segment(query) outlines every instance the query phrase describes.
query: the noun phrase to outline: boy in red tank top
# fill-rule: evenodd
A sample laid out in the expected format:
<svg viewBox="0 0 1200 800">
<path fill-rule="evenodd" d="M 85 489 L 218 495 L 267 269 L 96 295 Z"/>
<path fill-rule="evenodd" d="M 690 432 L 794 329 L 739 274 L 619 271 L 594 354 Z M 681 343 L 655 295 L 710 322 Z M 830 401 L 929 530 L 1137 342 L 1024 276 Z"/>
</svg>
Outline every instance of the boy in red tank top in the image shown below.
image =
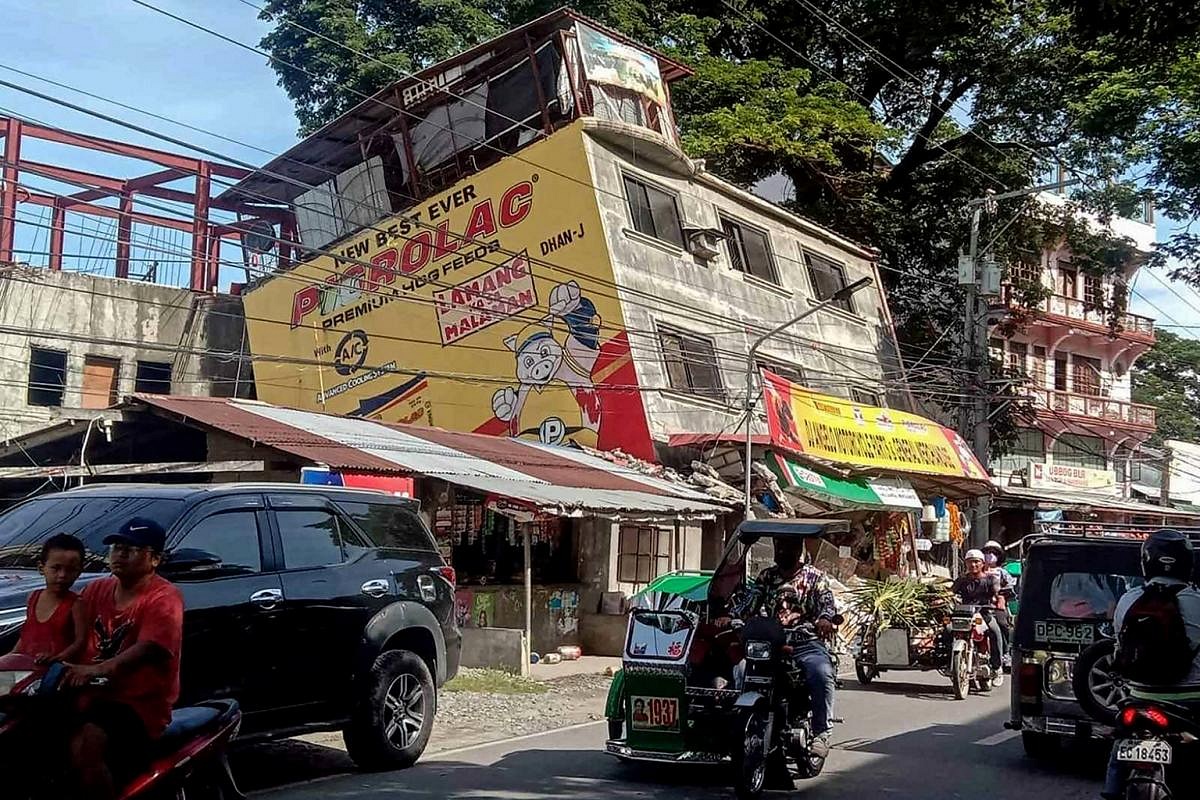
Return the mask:
<svg viewBox="0 0 1200 800">
<path fill-rule="evenodd" d="M 15 652 L 34 657 L 39 663 L 76 661 L 86 645 L 88 630 L 83 605 L 77 602 L 78 596 L 71 589 L 82 572 L 85 550 L 83 543 L 73 535 L 62 533 L 51 537 L 43 545 L 38 562 L 38 567 L 46 582 L 45 588 L 34 591 L 28 601 L 26 617 Z"/>
</svg>

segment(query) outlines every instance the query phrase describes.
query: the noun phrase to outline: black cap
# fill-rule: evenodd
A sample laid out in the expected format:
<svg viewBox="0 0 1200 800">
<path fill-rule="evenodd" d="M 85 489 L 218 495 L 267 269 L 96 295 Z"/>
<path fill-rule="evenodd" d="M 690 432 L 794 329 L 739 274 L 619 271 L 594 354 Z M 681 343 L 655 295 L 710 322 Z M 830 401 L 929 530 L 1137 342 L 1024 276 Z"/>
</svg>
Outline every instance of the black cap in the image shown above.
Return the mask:
<svg viewBox="0 0 1200 800">
<path fill-rule="evenodd" d="M 147 547 L 159 553 L 164 549 L 166 540 L 166 533 L 163 527 L 153 520 L 145 518 L 135 517 L 126 522 L 117 533 L 109 535 L 103 540 L 103 544 L 108 545 L 122 543 L 140 547 Z"/>
</svg>

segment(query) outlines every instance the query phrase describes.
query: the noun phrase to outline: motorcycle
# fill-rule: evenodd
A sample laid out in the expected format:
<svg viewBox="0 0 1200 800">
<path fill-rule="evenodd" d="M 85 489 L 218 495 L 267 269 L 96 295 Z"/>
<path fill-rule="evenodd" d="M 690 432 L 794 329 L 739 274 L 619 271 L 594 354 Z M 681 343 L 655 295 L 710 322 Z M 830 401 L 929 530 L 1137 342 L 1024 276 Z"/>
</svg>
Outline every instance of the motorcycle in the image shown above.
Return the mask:
<svg viewBox="0 0 1200 800">
<path fill-rule="evenodd" d="M 1184 749 L 1195 750 L 1200 739 L 1200 727 L 1195 709 L 1163 701 L 1123 697 L 1112 707 L 1107 702 L 1111 689 L 1098 697 L 1097 686 L 1089 678 L 1098 665 L 1111 659 L 1115 644 L 1114 639 L 1105 639 L 1084 650 L 1074 666 L 1073 687 L 1081 705 L 1093 718 L 1113 728 L 1115 758 L 1125 774 L 1122 797 L 1126 800 L 1170 800 L 1184 797 L 1183 786 L 1195 787 L 1199 770 L 1194 753 L 1183 757 Z"/>
<path fill-rule="evenodd" d="M 227 758 L 227 747 L 238 731 L 242 714 L 235 700 L 219 700 L 174 710 L 170 724 L 162 736 L 154 742 L 148 761 L 119 791 L 120 800 L 245 800 L 232 775 Z M 17 752 L 29 724 L 34 721 L 55 718 L 67 696 L 61 684 L 66 670 L 63 664 L 39 665 L 29 656 L 11 654 L 0 657 L 0 753 L 10 756 Z M 46 784 L 20 793 L 15 797 L 5 792 L 6 800 L 38 800 L 61 797 L 65 792 L 51 770 L 47 770 Z"/>
<path fill-rule="evenodd" d="M 957 605 L 951 616 L 951 647 L 949 671 L 955 698 L 959 700 L 965 699 L 972 690 L 987 691 L 1002 684 L 1002 671 L 993 670 L 990 663 L 991 642 L 988 636 L 988 626 L 983 606 Z"/>
<path fill-rule="evenodd" d="M 803 666 L 793 660 L 794 653 L 805 646 L 815 646 L 819 639 L 811 623 L 787 630 L 775 617 L 755 616 L 740 624 L 745 660 L 745 671 L 742 691 L 735 704 L 743 735 L 742 747 L 734 752 L 736 796 L 743 800 L 760 797 L 770 774 L 791 780 L 793 773 L 789 764 L 795 764 L 795 774 L 802 778 L 814 778 L 824 769 L 825 757 L 813 753 L 812 709 Z M 835 626 L 843 622 L 841 616 L 834 619 Z"/>
</svg>

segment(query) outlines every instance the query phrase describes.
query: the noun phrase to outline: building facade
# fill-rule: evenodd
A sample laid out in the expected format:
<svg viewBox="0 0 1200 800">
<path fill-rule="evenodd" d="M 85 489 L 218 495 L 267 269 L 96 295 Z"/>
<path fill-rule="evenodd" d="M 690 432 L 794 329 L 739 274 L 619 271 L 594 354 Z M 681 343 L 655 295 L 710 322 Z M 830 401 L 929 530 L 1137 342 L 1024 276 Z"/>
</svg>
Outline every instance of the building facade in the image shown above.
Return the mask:
<svg viewBox="0 0 1200 800">
<path fill-rule="evenodd" d="M 1155 344 L 1154 320 L 1127 312 L 1119 285 L 1130 284 L 1139 266 L 1137 259 L 1125 266 L 1121 274 L 1103 278 L 1088 274 L 1073 262 L 1069 248 L 1061 247 L 1042 252 L 1039 261 L 1011 269 L 1009 280 L 1042 287 L 1046 297 L 1037 309 L 1009 308 L 1024 315 L 1020 332 L 1006 338 L 994 333 L 989 347 L 994 361 L 1002 361 L 1004 378 L 1016 381 L 1019 391 L 1028 397 L 1034 418 L 1018 430 L 1015 448 L 990 466 L 1000 486 L 1020 487 L 1054 495 L 1055 491 L 1114 497 L 1128 496 L 1128 485 L 1135 480 L 1136 452 L 1155 431 L 1155 408 L 1131 402 L 1131 371 L 1137 359 Z M 1131 240 L 1142 254 L 1150 251 L 1155 239 L 1154 225 L 1142 220 L 1114 219 L 1113 233 Z M 1050 205 L 1062 202 L 1056 194 L 1042 197 Z M 1010 301 L 1010 286 L 1005 286 L 1004 302 Z"/>
<path fill-rule="evenodd" d="M 0 440 L 12 438 L 60 419 L 84 418 L 117 404 L 121 397 L 139 393 L 232 397 L 253 396 L 253 369 L 244 352 L 244 324 L 240 298 L 227 295 L 198 294 L 176 287 L 78 273 L 11 265 L 0 267 L 0 408 Z"/>
<path fill-rule="evenodd" d="M 745 355 L 753 339 L 864 276 L 875 282 L 839 307 L 823 310 L 764 345 L 757 364 L 830 393 L 881 403 L 895 376 L 895 343 L 872 252 L 715 177 L 682 152 L 670 104 L 670 84 L 687 76 L 687 69 L 569 11 L 556 12 L 381 92 L 230 191 L 227 200 L 272 196 L 295 216 L 296 247 L 314 256 L 249 288 L 245 300 L 259 396 L 272 403 L 361 417 L 520 437 L 548 444 L 574 443 L 659 460 L 674 434 L 722 434 L 736 430 L 746 402 Z M 353 153 L 334 144 L 348 137 L 361 143 Z M 268 180 L 292 168 L 301 181 Z"/>
</svg>

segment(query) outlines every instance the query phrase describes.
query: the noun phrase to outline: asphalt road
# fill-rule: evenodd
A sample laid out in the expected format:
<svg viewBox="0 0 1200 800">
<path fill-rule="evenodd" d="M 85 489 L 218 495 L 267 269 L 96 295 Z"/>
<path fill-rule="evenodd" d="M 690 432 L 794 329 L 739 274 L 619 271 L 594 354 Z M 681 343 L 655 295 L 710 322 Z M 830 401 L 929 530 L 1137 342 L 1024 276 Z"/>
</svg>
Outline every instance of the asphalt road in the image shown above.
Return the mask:
<svg viewBox="0 0 1200 800">
<path fill-rule="evenodd" d="M 1038 765 L 1024 758 L 1019 737 L 1002 729 L 1007 715 L 1007 686 L 993 695 L 954 701 L 945 678 L 915 675 L 887 677 L 864 689 L 850 681 L 839 694 L 838 714 L 847 720 L 835 730 L 834 749 L 820 778 L 799 782 L 795 795 L 816 800 L 871 798 L 878 800 L 998 800 L 1039 797 L 1073 800 L 1097 798 L 1104 754 L 1082 752 L 1053 765 Z M 691 798 L 732 798 L 721 769 L 623 765 L 602 752 L 606 727 L 598 723 L 432 756 L 409 771 L 381 774 L 342 774 L 254 792 L 255 800 L 392 800 L 478 800 L 491 797 L 497 800 L 647 798 L 674 793 Z M 236 769 L 264 777 L 269 773 L 270 753 L 244 753 Z"/>
</svg>

